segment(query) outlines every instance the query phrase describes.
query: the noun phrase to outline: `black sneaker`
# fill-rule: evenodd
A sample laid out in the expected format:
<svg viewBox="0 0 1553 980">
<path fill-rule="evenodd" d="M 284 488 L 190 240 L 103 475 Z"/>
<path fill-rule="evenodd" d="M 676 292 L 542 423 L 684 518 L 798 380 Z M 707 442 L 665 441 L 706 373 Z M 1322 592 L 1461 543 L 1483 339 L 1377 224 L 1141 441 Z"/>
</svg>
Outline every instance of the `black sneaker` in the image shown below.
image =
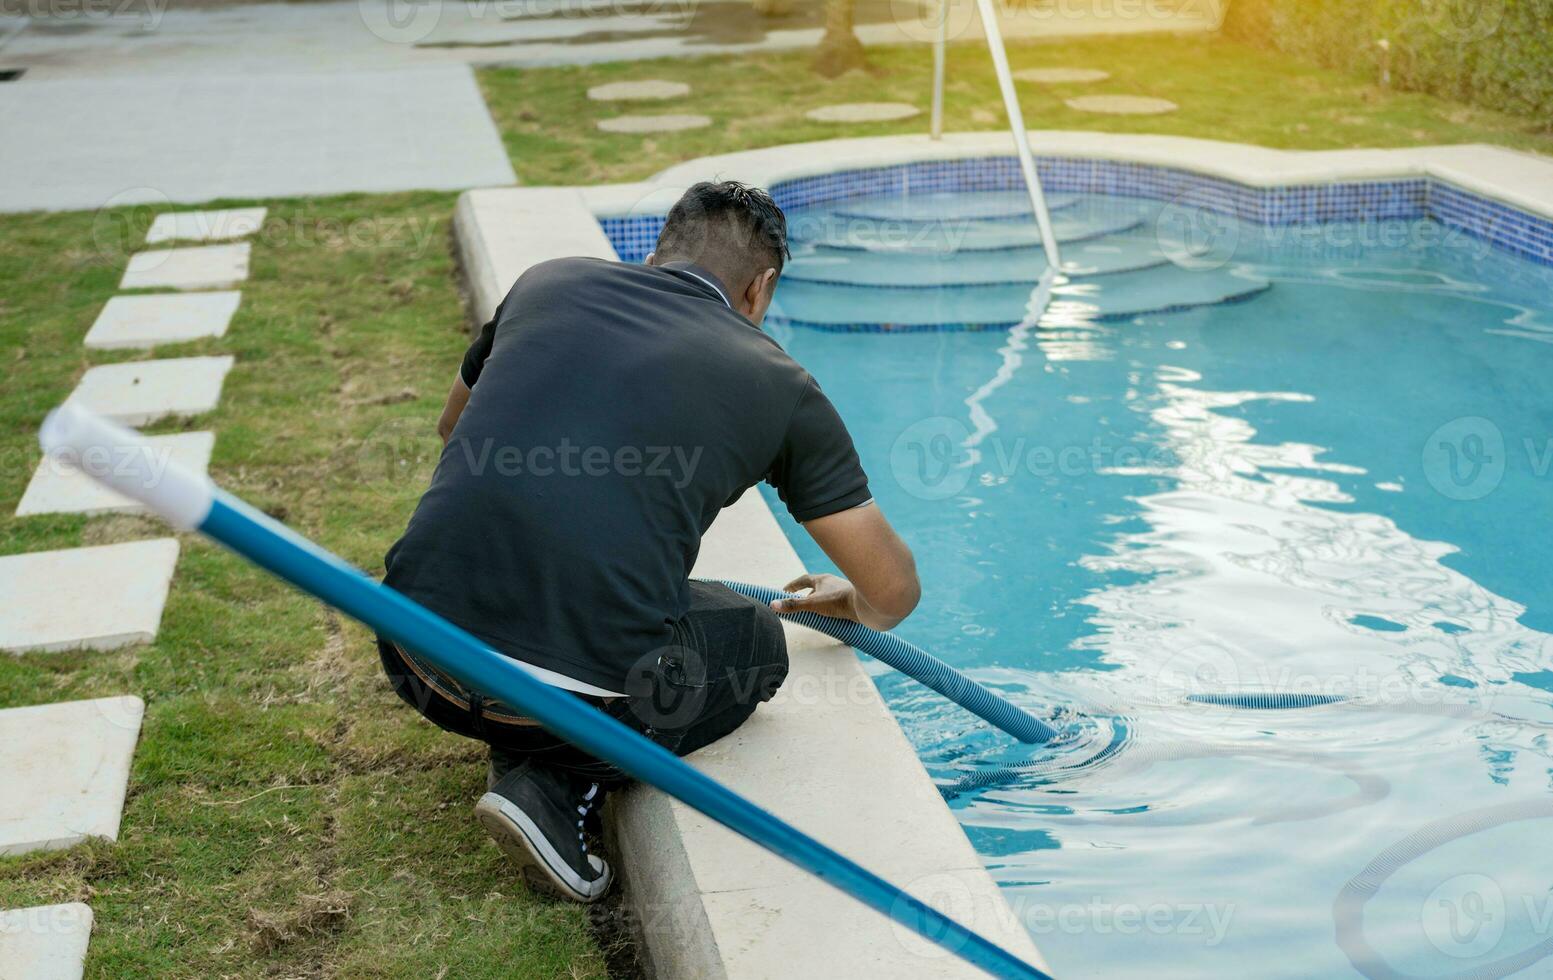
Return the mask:
<svg viewBox="0 0 1553 980">
<path fill-rule="evenodd" d="M 610 867 L 601 857 L 589 854 L 584 832 L 591 810 L 603 800 L 599 784 L 571 778 L 564 773 L 524 762 L 500 778 L 475 806 L 477 818 L 504 853 L 516 863 L 526 884 L 542 892 L 587 904 L 603 897 L 613 879 Z"/>
</svg>

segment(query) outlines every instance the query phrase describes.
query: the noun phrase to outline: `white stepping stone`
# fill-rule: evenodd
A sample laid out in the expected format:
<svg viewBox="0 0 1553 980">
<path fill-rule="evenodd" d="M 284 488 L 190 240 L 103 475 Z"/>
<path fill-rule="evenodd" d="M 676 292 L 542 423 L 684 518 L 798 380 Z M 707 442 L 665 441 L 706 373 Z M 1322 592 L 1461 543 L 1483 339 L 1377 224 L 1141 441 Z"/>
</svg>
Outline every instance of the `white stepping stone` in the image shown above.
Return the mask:
<svg viewBox="0 0 1553 980">
<path fill-rule="evenodd" d="M 68 399 L 92 411 L 130 426 L 140 426 L 166 417 L 189 417 L 210 411 L 218 405 L 225 377 L 234 363 L 234 357 L 228 355 L 140 361 L 94 367 L 88 370 Z"/>
<path fill-rule="evenodd" d="M 75 513 L 93 515 L 111 513 L 145 513 L 144 506 L 105 487 L 90 476 L 91 472 L 111 473 L 125 465 L 125 453 L 149 452 L 153 473 L 160 473 L 170 461 L 201 474 L 207 472 L 215 440 L 213 432 L 191 432 L 146 437 L 149 448 L 120 448 L 82 459 L 84 466 L 46 455 L 34 473 L 16 510 L 16 516 L 55 513 Z"/>
<path fill-rule="evenodd" d="M 0 606 L 0 653 L 52 652 L 83 649 L 104 651 L 152 641 L 156 636 L 179 552 L 178 540 L 167 538 L 98 546 L 0 556 L 0 594 L 6 598 Z M 0 751 L 0 762 L 8 754 Z"/>
<path fill-rule="evenodd" d="M 244 281 L 248 276 L 250 245 L 245 243 L 200 246 L 144 251 L 132 255 L 120 284 L 121 289 L 169 288 L 183 290 L 228 288 Z"/>
<path fill-rule="evenodd" d="M 239 290 L 195 293 L 116 296 L 108 301 L 85 338 L 85 346 L 94 349 L 144 348 L 224 335 L 242 299 Z"/>
<path fill-rule="evenodd" d="M 852 123 L 899 120 L 917 116 L 921 112 L 917 107 L 904 103 L 882 102 L 880 103 L 854 103 L 825 106 L 808 111 L 805 116 L 814 121 L 837 123 Z"/>
<path fill-rule="evenodd" d="M 245 237 L 257 231 L 262 225 L 267 213 L 266 207 L 254 208 L 162 213 L 155 218 L 147 234 L 146 244 L 180 240 L 201 241 L 224 241 Z"/>
<path fill-rule="evenodd" d="M 1052 67 L 1025 69 L 1014 73 L 1013 77 L 1017 80 L 1042 84 L 1086 83 L 1100 81 L 1110 78 L 1110 73 L 1105 70 L 1077 68 Z"/>
<path fill-rule="evenodd" d="M 91 909 L 82 903 L 65 904 L 0 911 L 0 980 L 80 980 L 84 972 L 84 963 L 94 919 Z"/>
<path fill-rule="evenodd" d="M 708 116 L 693 114 L 666 114 L 664 115 L 624 115 L 598 121 L 597 126 L 600 130 L 615 133 L 647 133 L 680 131 L 707 127 L 712 123 Z"/>
<path fill-rule="evenodd" d="M 587 90 L 587 98 L 596 101 L 651 101 L 671 99 L 685 96 L 690 93 L 691 87 L 686 83 L 663 80 L 641 80 L 616 82 L 593 86 Z"/>
<path fill-rule="evenodd" d="M 1081 111 L 1104 114 L 1129 114 L 1148 115 L 1168 113 L 1178 109 L 1177 104 L 1165 99 L 1150 97 L 1123 95 L 1089 95 L 1065 99 L 1066 104 L 1071 108 Z"/>
<path fill-rule="evenodd" d="M 0 744 L 6 747 L 0 758 L 0 778 L 8 790 L 0 800 L 0 854 L 9 855 L 69 847 L 93 837 L 117 839 L 133 753 L 145 707 L 138 697 L 126 696 L 49 704 L 0 710 Z"/>
</svg>

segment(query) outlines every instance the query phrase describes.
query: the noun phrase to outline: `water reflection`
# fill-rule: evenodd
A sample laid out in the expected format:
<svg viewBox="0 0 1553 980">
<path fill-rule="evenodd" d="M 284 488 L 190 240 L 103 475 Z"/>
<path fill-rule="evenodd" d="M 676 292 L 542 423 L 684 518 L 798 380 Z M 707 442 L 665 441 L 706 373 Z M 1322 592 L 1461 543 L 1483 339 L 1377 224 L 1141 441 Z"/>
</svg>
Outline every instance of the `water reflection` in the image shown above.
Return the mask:
<svg viewBox="0 0 1553 980">
<path fill-rule="evenodd" d="M 1062 736 L 1038 751 L 1014 744 L 919 686 L 881 669 L 874 677 L 1013 906 L 1060 974 L 1123 977 L 1495 976 L 1506 956 L 1547 972 L 1532 955 L 1553 932 L 1553 894 L 1539 819 L 1490 820 L 1423 851 L 1437 821 L 1553 800 L 1553 637 L 1553 563 L 1546 548 L 1548 481 L 1547 385 L 1553 275 L 1480 249 L 1287 248 L 1246 233 L 1234 260 L 1274 287 L 1242 306 L 1096 322 L 1096 310 L 1117 295 L 1105 276 L 1056 295 L 1038 329 L 1007 333 L 845 337 L 795 330 L 788 346 L 820 379 L 852 427 L 881 503 L 911 541 L 930 580 L 925 607 L 902 628 L 908 637 L 1053 722 Z M 939 496 L 891 479 L 890 449 L 913 424 L 954 419 L 973 453 L 963 482 Z M 1427 454 L 1439 436 L 1479 419 L 1500 433 L 1498 472 L 1479 498 L 1441 487 Z M 795 527 L 791 538 L 811 566 L 823 560 Z M 1045 465 L 1076 450 L 1076 465 Z"/>
<path fill-rule="evenodd" d="M 1306 405 L 1315 397 L 1298 391 L 1222 391 L 1206 388 L 1195 370 L 1165 365 L 1156 370 L 1149 414 L 1174 464 L 1153 471 L 1171 485 L 1134 501 L 1146 528 L 1116 536 L 1105 551 L 1083 559 L 1092 573 L 1130 572 L 1131 582 L 1094 589 L 1082 598 L 1098 631 L 1079 642 L 1122 670 L 1067 679 L 1071 701 L 1117 735 L 1096 751 L 1093 739 L 1073 738 L 1022 769 L 959 765 L 947 795 L 975 797 L 960 810 L 970 824 L 1047 828 L 1058 845 L 1034 854 L 1045 873 L 1038 900 L 1059 905 L 1081 901 L 1096 886 L 1096 851 L 1133 851 L 1151 876 L 1164 872 L 1153 855 L 1162 847 L 1202 853 L 1201 837 L 1178 837 L 1175 829 L 1212 826 L 1227 829 L 1234 860 L 1247 867 L 1317 855 L 1301 877 L 1330 882 L 1423 813 L 1438 812 L 1438 795 L 1485 784 L 1468 773 L 1474 767 L 1499 787 L 1545 791 L 1549 756 L 1546 711 L 1496 703 L 1511 676 L 1549 662 L 1548 636 L 1517 622 L 1525 609 L 1440 561 L 1457 548 L 1411 536 L 1383 515 L 1330 507 L 1354 501 L 1334 477 L 1363 477 L 1366 470 L 1311 442 L 1264 442 L 1239 410 L 1253 402 Z M 1305 947 L 1297 961 L 1311 963 L 1309 943 L 1330 943 L 1330 925 L 1301 925 L 1277 914 L 1301 903 L 1269 900 L 1258 878 L 1208 863 L 1172 866 L 1177 879 L 1154 893 L 1211 893 L 1241 912 L 1217 953 L 1246 962 L 1275 948 Z M 1350 700 L 1309 712 L 1236 712 L 1192 697 L 1239 690 L 1342 696 Z M 1028 855 L 1010 854 L 999 871 L 1009 882 L 1029 875 Z M 1043 936 L 1050 958 L 1061 964 L 1066 936 Z M 1367 976 L 1403 976 L 1357 959 L 1349 965 Z M 1538 828 L 1526 824 L 1515 845 L 1536 847 Z M 1115 884 L 1137 889 L 1139 882 L 1117 867 Z M 1354 939 L 1342 951 L 1351 959 L 1364 942 Z M 1296 843 L 1268 831 L 1301 834 Z"/>
</svg>

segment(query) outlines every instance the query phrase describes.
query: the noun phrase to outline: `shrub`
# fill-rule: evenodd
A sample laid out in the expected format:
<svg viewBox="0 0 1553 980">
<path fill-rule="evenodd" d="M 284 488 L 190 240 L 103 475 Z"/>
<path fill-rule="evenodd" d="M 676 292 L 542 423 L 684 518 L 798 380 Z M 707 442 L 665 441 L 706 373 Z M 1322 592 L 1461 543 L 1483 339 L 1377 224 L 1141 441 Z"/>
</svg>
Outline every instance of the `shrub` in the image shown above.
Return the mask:
<svg viewBox="0 0 1553 980">
<path fill-rule="evenodd" d="M 1389 83 L 1398 88 L 1419 90 L 1534 118 L 1543 129 L 1553 129 L 1553 0 L 1231 0 L 1223 29 L 1226 36 L 1380 79 L 1389 72 Z"/>
</svg>

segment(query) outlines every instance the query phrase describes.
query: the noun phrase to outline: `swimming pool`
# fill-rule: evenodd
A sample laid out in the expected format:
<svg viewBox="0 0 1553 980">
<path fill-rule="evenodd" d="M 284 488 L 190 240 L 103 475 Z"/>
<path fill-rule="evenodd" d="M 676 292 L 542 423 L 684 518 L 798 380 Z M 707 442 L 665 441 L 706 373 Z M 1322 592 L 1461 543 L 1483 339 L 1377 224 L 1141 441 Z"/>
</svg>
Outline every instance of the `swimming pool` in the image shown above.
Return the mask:
<svg viewBox="0 0 1553 980">
<path fill-rule="evenodd" d="M 1553 530 L 1553 271 L 1432 221 L 1406 217 L 1300 226 L 1251 224 L 1175 202 L 1074 193 L 1052 194 L 1059 237 L 1076 269 L 1039 326 L 1016 328 L 1041 260 L 1018 194 L 1004 191 L 868 195 L 789 209 L 796 246 L 769 328 L 815 374 L 850 424 L 881 504 L 915 549 L 924 580 L 924 603 L 898 632 L 1022 704 L 1055 717 L 1064 734 L 1048 747 L 1022 747 L 901 676 L 878 670 L 876 680 L 967 833 L 1059 975 L 1121 977 L 1553 976 L 1553 876 L 1544 839 L 1553 825 L 1553 563 L 1545 543 Z M 807 536 L 788 523 L 789 538 L 812 569 L 829 567 Z M 1281 695 L 1268 710 L 1213 703 L 1245 693 Z"/>
</svg>

